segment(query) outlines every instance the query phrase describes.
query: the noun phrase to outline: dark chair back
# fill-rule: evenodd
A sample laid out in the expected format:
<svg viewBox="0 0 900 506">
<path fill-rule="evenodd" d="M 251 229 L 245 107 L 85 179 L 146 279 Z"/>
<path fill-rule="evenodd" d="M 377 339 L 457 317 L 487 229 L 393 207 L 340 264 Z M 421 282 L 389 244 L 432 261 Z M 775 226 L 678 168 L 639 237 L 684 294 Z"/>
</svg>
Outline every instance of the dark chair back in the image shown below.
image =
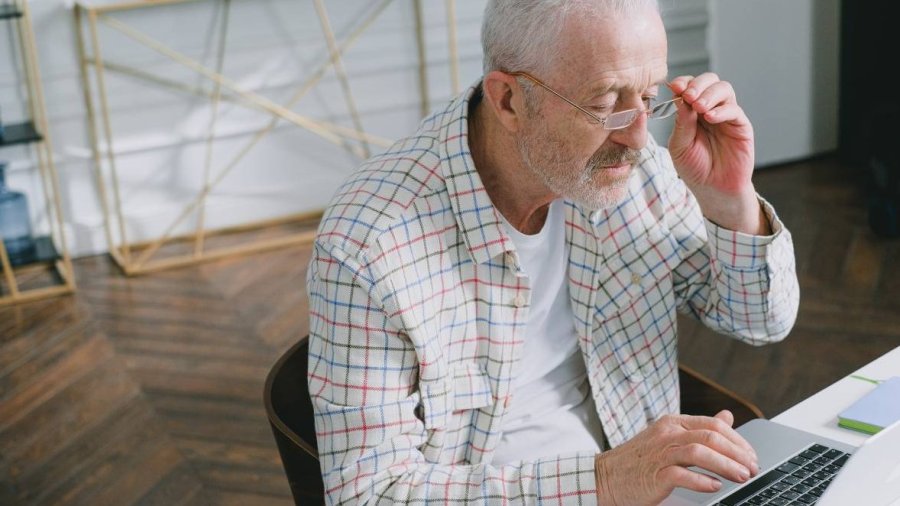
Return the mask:
<svg viewBox="0 0 900 506">
<path fill-rule="evenodd" d="M 737 427 L 755 418 L 764 418 L 762 411 L 755 405 L 732 391 L 717 383 L 687 366 L 679 364 L 679 372 L 681 412 L 686 414 L 712 416 L 724 409 L 730 410 L 734 416 L 734 426 Z"/>
<path fill-rule="evenodd" d="M 307 381 L 308 347 L 308 337 L 304 337 L 280 357 L 267 376 L 264 393 L 264 401 L 268 417 L 290 486 L 296 505 L 324 504 L 324 490 L 319 463 L 312 405 L 308 394 Z"/>
<path fill-rule="evenodd" d="M 324 489 L 318 459 L 313 410 L 307 389 L 308 336 L 302 339 L 281 356 L 270 371 L 265 384 L 264 400 L 268 416 L 295 502 L 299 505 L 324 504 Z M 679 365 L 682 413 L 711 416 L 723 409 L 730 409 L 734 415 L 736 427 L 752 419 L 764 417 L 759 408 L 736 394 L 686 366 Z"/>
</svg>

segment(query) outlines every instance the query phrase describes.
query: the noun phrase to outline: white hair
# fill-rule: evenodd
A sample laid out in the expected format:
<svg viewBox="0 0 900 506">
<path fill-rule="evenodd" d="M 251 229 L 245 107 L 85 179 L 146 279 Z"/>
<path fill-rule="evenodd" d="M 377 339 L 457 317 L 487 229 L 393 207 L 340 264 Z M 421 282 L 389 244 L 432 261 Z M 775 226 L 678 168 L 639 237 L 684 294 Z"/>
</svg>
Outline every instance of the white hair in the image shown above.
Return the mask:
<svg viewBox="0 0 900 506">
<path fill-rule="evenodd" d="M 657 0 L 487 0 L 482 26 L 483 68 L 485 75 L 493 70 L 538 72 L 544 70 L 556 60 L 559 53 L 558 42 L 567 17 L 574 13 L 597 17 L 609 12 L 631 12 L 638 8 L 649 7 L 659 10 Z"/>
</svg>

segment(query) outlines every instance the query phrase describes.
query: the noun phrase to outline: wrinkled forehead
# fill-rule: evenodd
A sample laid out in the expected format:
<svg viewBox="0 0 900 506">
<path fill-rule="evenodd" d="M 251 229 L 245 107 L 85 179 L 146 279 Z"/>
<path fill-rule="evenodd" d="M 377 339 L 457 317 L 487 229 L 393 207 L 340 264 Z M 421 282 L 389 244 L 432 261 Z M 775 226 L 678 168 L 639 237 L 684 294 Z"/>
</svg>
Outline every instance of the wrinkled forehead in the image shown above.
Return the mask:
<svg viewBox="0 0 900 506">
<path fill-rule="evenodd" d="M 551 72 L 556 82 L 568 82 L 567 89 L 604 86 L 642 90 L 665 79 L 667 72 L 667 39 L 662 21 L 656 9 L 640 7 L 630 11 L 618 12 L 609 10 L 569 15 L 564 22 L 564 28 L 558 40 L 556 61 Z"/>
</svg>

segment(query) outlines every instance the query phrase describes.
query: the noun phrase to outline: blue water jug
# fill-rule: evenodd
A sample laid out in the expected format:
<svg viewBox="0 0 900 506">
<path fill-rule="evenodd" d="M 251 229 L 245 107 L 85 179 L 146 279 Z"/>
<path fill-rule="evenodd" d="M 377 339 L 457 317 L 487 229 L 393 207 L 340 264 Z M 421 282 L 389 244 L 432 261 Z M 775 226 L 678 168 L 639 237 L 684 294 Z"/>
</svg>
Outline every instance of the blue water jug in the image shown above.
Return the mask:
<svg viewBox="0 0 900 506">
<path fill-rule="evenodd" d="M 11 263 L 15 265 L 26 263 L 35 256 L 35 244 L 32 236 L 27 199 L 24 194 L 10 190 L 6 185 L 5 175 L 8 164 L 0 160 L 0 235 L 2 239 Z"/>
</svg>

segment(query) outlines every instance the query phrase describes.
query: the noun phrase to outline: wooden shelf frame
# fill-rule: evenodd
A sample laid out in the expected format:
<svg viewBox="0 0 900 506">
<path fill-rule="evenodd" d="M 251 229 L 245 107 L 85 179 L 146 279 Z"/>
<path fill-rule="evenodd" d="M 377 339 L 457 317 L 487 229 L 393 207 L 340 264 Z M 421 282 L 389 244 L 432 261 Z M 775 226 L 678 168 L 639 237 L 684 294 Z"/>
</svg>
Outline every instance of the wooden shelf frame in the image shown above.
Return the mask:
<svg viewBox="0 0 900 506">
<path fill-rule="evenodd" d="M 76 290 L 75 278 L 64 232 L 59 180 L 53 159 L 51 140 L 48 127 L 43 90 L 31 17 L 27 0 L 16 0 L 0 12 L 0 23 L 9 23 L 17 33 L 16 41 L 21 52 L 28 93 L 28 110 L 31 115 L 31 121 L 5 126 L 4 142 L 0 142 L 0 148 L 18 144 L 33 144 L 37 155 L 38 166 L 50 230 L 48 236 L 37 240 L 49 241 L 56 253 L 49 258 L 38 258 L 26 265 L 12 266 L 3 241 L 0 241 L 0 306 L 4 306 L 67 294 Z M 54 281 L 50 286 L 28 287 L 22 285 L 22 278 L 29 275 L 36 269 L 48 269 Z"/>
<path fill-rule="evenodd" d="M 364 132 L 343 62 L 343 55 L 394 0 L 377 0 L 367 16 L 341 41 L 335 36 L 324 0 L 312 0 L 327 47 L 327 61 L 314 69 L 289 100 L 281 105 L 243 87 L 223 74 L 224 46 L 228 32 L 228 13 L 233 0 L 213 0 L 224 2 L 224 17 L 218 32 L 219 49 L 213 69 L 169 47 L 116 18 L 113 14 L 123 11 L 210 0 L 144 0 L 92 5 L 91 0 L 79 0 L 75 4 L 76 35 L 97 183 L 110 255 L 127 275 L 143 274 L 167 268 L 189 265 L 234 254 L 242 254 L 295 244 L 310 243 L 314 237 L 313 233 L 303 232 L 286 237 L 261 239 L 237 248 L 213 249 L 206 244 L 206 237 L 224 231 L 205 229 L 206 200 L 210 193 L 232 170 L 243 157 L 283 119 L 345 149 L 362 160 L 371 156 L 370 146 L 389 147 L 393 141 Z M 105 72 L 126 74 L 170 89 L 205 97 L 211 101 L 211 113 L 206 140 L 203 188 L 182 210 L 158 238 L 138 244 L 128 238 L 105 83 Z M 214 84 L 212 91 L 202 90 L 125 64 L 104 60 L 98 32 L 101 25 L 106 29 L 111 29 L 189 69 Z M 212 144 L 215 139 L 218 104 L 223 100 L 229 100 L 271 115 L 271 120 L 248 140 L 233 158 L 216 171 L 211 167 Z M 353 124 L 350 128 L 300 114 L 290 109 L 318 83 L 330 68 L 334 70 Z M 422 9 L 422 0 L 414 0 L 422 115 L 430 111 Z M 459 92 L 455 17 L 448 17 L 448 29 L 452 45 L 450 62 L 454 93 Z M 176 241 L 193 241 L 193 252 L 160 258 L 160 249 Z M 197 225 L 193 233 L 176 237 L 173 232 L 192 215 L 197 215 Z M 292 218 L 281 219 L 243 225 L 244 229 L 269 226 Z M 455 14 L 454 0 L 444 0 L 448 15 Z M 302 220 L 309 219 L 309 212 L 295 217 Z M 96 83 L 96 90 L 91 89 L 91 73 Z"/>
</svg>

